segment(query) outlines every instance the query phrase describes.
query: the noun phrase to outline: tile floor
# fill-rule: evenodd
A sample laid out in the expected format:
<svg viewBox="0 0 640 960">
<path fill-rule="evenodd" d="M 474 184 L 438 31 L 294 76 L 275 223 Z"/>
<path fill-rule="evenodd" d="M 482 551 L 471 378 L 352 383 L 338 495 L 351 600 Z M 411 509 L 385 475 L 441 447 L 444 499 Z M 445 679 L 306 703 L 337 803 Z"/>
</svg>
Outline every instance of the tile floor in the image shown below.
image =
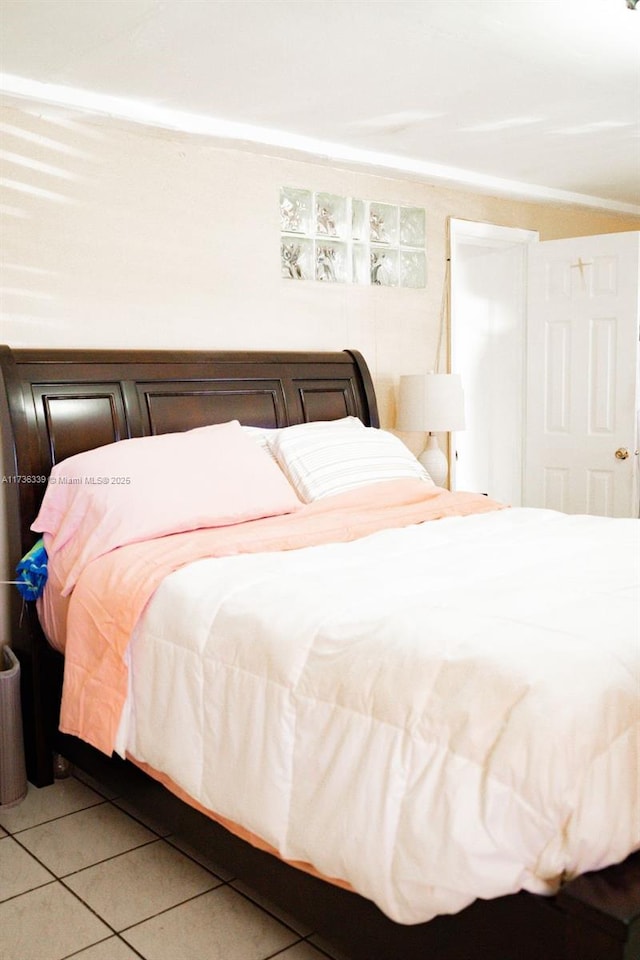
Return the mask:
<svg viewBox="0 0 640 960">
<path fill-rule="evenodd" d="M 280 960 L 347 960 L 291 918 L 278 913 L 244 886 L 184 845 L 177 838 L 78 771 L 71 777 L 39 790 L 30 786 L 26 799 L 11 809 L 0 807 L 0 957 L 4 960 L 137 960 L 266 960 L 271 957 Z"/>
</svg>

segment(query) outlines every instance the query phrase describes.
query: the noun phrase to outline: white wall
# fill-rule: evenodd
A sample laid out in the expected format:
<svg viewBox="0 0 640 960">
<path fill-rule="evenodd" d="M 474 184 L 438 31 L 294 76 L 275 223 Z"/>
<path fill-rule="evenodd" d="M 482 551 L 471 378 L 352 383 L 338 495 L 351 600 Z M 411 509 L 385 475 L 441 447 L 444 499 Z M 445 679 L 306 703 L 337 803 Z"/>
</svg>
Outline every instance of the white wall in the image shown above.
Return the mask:
<svg viewBox="0 0 640 960">
<path fill-rule="evenodd" d="M 328 349 L 357 348 L 365 354 L 377 386 L 383 424 L 394 424 L 393 386 L 399 374 L 433 368 L 446 260 L 447 222 L 449 216 L 540 230 L 541 239 L 638 228 L 640 218 L 484 196 L 313 160 L 295 160 L 224 147 L 211 139 L 114 121 L 25 101 L 24 106 L 0 108 L 3 158 L 0 341 L 16 346 L 93 346 Z M 279 191 L 282 184 L 426 208 L 427 288 L 419 290 L 282 280 L 279 255 Z"/>
</svg>

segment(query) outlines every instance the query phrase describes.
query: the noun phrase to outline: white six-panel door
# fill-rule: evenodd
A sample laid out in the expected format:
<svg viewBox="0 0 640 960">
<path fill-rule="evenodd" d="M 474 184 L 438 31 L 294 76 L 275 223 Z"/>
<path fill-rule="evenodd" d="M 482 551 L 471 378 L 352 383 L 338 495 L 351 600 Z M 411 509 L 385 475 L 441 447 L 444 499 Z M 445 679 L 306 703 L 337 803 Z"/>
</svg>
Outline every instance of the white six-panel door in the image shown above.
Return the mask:
<svg viewBox="0 0 640 960">
<path fill-rule="evenodd" d="M 629 232 L 536 243 L 529 247 L 524 505 L 608 516 L 638 516 L 638 365 L 640 232 Z"/>
</svg>

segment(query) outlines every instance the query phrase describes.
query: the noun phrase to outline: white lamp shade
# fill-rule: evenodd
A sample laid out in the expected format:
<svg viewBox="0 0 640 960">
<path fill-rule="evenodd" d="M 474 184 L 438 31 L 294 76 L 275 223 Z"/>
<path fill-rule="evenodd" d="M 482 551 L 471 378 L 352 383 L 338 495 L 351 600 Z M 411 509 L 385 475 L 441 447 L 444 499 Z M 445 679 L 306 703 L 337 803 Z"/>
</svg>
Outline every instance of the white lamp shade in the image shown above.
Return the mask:
<svg viewBox="0 0 640 960">
<path fill-rule="evenodd" d="M 400 377 L 397 429 L 408 432 L 447 432 L 464 429 L 465 424 L 464 409 L 464 397 L 460 375 L 455 374 L 440 374 L 430 373 L 425 375 L 404 375 Z"/>
</svg>

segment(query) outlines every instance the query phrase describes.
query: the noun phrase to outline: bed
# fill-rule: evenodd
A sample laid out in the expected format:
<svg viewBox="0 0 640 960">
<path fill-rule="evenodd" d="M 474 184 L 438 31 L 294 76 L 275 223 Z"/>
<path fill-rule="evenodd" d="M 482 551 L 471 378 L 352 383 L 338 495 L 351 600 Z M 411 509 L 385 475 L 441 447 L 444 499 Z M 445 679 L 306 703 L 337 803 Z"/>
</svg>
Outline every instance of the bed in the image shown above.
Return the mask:
<svg viewBox="0 0 640 960">
<path fill-rule="evenodd" d="M 12 596 L 12 639 L 20 663 L 28 777 L 38 787 L 51 782 L 55 752 L 118 780 L 120 787 L 164 805 L 181 829 L 229 860 L 231 870 L 311 925 L 355 960 L 464 959 L 510 960 L 515 956 L 540 960 L 630 960 L 640 955 L 640 866 L 638 858 L 638 676 L 633 585 L 635 522 L 563 517 L 550 511 L 509 511 L 477 494 L 451 495 L 403 474 L 401 504 L 392 480 L 363 487 L 376 498 L 363 504 L 360 488 L 320 495 L 300 510 L 281 504 L 197 537 L 174 530 L 143 534 L 67 569 L 70 635 L 86 636 L 109 587 L 117 597 L 134 570 L 139 597 L 115 670 L 126 682 L 116 706 L 98 696 L 64 694 L 59 732 L 62 677 L 66 662 L 65 690 L 81 690 L 86 665 L 46 641 L 33 603 L 23 617 L 18 595 Z M 2 350 L 4 464 L 8 505 L 10 558 L 18 560 L 30 547 L 48 476 L 75 457 L 130 438 L 210 438 L 230 422 L 260 454 L 260 491 L 269 486 L 262 440 L 306 436 L 316 427 L 363 431 L 378 427 L 375 393 L 365 360 L 357 353 L 234 353 Z M 514 817 L 513 762 L 489 775 L 471 754 L 476 748 L 499 764 L 511 738 L 536 769 L 520 771 L 539 804 L 520 796 Z M 141 678 L 153 675 L 171 712 L 159 747 L 147 735 L 161 721 Z M 169 459 L 181 465 L 192 506 L 206 485 L 187 454 L 172 449 Z M 301 523 L 327 530 L 326 515 L 336 507 L 342 533 L 298 541 Z M 430 730 L 432 704 L 457 703 L 454 726 Z M 213 738 L 197 751 L 183 730 L 199 713 Z M 581 657 L 560 655 L 550 626 L 586 645 Z M 417 845 L 416 813 L 428 802 L 434 809 L 428 840 Z M 540 850 L 540 865 L 527 871 L 512 850 L 522 842 Z M 202 752 L 216 757 L 218 786 L 202 789 Z M 438 638 L 445 655 L 435 664 L 424 652 L 424 622 Z M 443 755 L 415 764 L 408 754 L 435 737 Z M 252 547 L 218 547 L 239 529 L 250 530 Z M 202 666 L 176 672 L 186 663 L 216 665 L 205 699 Z M 614 560 L 604 583 L 594 544 Z M 484 651 L 479 665 L 459 638 L 472 637 Z M 517 833 L 496 839 L 501 823 L 521 820 Z M 572 765 L 597 740 L 593 764 Z M 596 778 L 575 793 L 576 769 Z M 472 850 L 479 815 L 488 836 Z M 414 677 L 412 700 L 397 698 Z M 92 710 L 98 723 L 89 734 L 84 722 Z M 615 638 L 606 657 L 598 638 Z M 602 824 L 593 819 L 601 809 L 612 811 Z M 515 662 L 518 685 L 503 666 Z M 487 690 L 492 710 L 485 712 L 481 691 Z M 539 770 L 555 788 L 544 793 Z M 543 840 L 547 816 L 557 824 Z"/>
</svg>

